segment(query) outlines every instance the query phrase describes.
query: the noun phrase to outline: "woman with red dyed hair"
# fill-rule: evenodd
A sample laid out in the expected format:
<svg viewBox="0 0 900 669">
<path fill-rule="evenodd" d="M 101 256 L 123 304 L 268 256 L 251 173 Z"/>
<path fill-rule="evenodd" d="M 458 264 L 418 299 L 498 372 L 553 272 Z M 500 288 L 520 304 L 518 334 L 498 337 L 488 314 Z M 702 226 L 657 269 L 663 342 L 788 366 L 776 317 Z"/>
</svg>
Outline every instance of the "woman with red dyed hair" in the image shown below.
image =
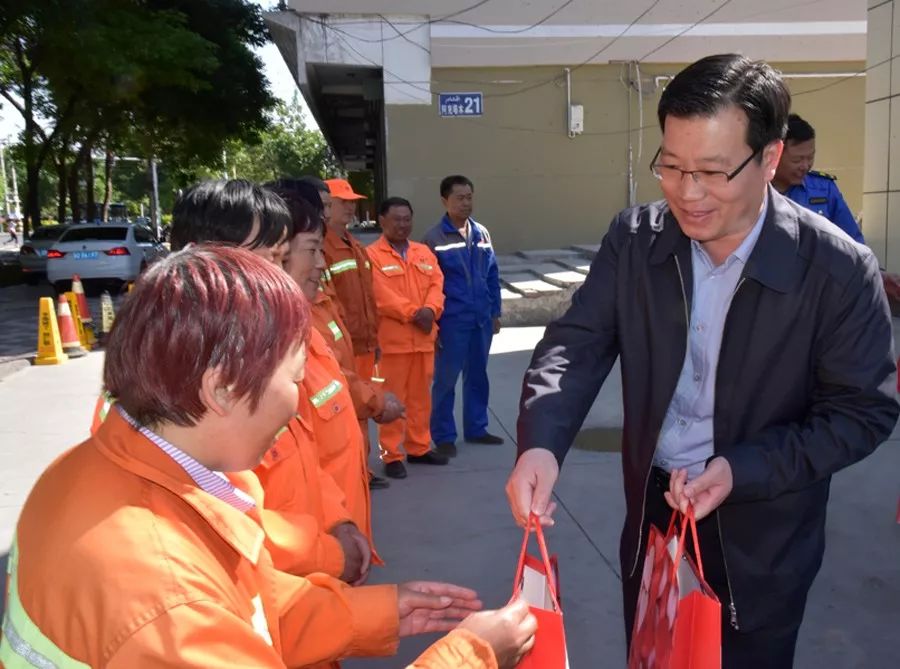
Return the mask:
<svg viewBox="0 0 900 669">
<path fill-rule="evenodd" d="M 297 383 L 303 376 L 309 309 L 299 289 L 283 271 L 243 249 L 196 247 L 173 255 L 152 268 L 138 283 L 121 310 L 109 339 L 103 382 L 118 401 L 95 435 L 57 459 L 40 477 L 24 506 L 10 553 L 8 597 L 0 646 L 0 664 L 7 666 L 116 667 L 300 667 L 344 656 L 392 653 L 400 636 L 449 629 L 480 605 L 472 591 L 446 584 L 425 582 L 355 588 L 320 573 L 302 579 L 276 570 L 265 546 L 259 515 L 260 485 L 249 469 L 258 464 L 298 405 Z M 510 666 L 526 647 L 535 627 L 522 603 L 499 614 L 478 614 L 427 652 L 414 666 L 434 668 Z"/>
</svg>

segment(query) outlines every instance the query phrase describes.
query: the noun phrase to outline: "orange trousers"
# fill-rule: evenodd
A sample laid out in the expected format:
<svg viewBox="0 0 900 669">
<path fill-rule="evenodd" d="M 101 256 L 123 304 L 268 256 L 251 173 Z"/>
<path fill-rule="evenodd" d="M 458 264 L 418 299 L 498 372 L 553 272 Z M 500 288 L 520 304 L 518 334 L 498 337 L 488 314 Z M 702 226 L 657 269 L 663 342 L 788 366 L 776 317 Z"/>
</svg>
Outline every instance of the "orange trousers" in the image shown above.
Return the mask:
<svg viewBox="0 0 900 669">
<path fill-rule="evenodd" d="M 356 355 L 355 358 L 357 372 L 362 379 L 369 380 L 374 376 L 375 364 L 375 351 L 364 354 Z M 367 454 L 371 453 L 371 441 L 369 437 L 369 423 L 367 418 L 359 421 L 364 441 Z"/>
<path fill-rule="evenodd" d="M 406 407 L 406 418 L 401 418 L 388 424 L 378 425 L 380 453 L 384 463 L 404 460 L 403 450 L 409 455 L 422 455 L 430 451 L 430 441 L 431 387 L 434 371 L 434 352 L 414 352 L 413 353 L 383 354 L 380 365 L 380 370 L 384 380 L 385 390 L 394 393 Z"/>
</svg>

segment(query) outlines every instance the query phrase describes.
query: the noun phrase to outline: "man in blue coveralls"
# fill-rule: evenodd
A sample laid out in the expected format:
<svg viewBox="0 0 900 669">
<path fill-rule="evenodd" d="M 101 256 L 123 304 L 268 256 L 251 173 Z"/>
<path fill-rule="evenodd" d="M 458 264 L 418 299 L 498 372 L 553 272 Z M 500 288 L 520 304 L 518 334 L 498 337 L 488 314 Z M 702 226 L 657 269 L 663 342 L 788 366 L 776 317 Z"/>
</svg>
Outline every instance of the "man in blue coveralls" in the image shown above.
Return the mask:
<svg viewBox="0 0 900 669">
<path fill-rule="evenodd" d="M 443 179 L 440 186 L 440 195 L 446 212 L 441 221 L 427 232 L 423 240 L 436 255 L 444 276 L 445 308 L 439 324 L 432 394 L 431 434 L 439 453 L 452 457 L 457 454 L 456 444 L 457 432 L 454 417 L 455 387 L 461 371 L 463 375 L 463 431 L 466 442 L 486 444 L 502 444 L 505 440 L 487 432 L 489 385 L 486 367 L 492 338 L 500 329 L 501 304 L 498 266 L 487 229 L 471 218 L 474 186 L 469 179 L 461 175 L 452 175 Z"/>
<path fill-rule="evenodd" d="M 814 128 L 797 114 L 790 114 L 788 118 L 788 128 L 784 143 L 784 150 L 772 183 L 777 190 L 798 204 L 826 218 L 839 227 L 858 243 L 865 243 L 864 238 L 854 217 L 835 182 L 837 177 L 812 170 L 816 149 Z"/>
</svg>

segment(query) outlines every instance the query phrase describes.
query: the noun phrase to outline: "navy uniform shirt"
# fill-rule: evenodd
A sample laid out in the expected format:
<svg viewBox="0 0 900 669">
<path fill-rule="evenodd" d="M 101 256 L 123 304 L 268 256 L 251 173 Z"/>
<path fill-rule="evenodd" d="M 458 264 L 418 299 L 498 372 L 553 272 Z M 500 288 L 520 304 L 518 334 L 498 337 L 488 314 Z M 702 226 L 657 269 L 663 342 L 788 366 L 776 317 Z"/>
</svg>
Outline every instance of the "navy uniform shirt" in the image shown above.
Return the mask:
<svg viewBox="0 0 900 669">
<path fill-rule="evenodd" d="M 783 195 L 800 205 L 828 219 L 839 227 L 857 242 L 865 244 L 865 240 L 858 225 L 835 182 L 836 177 L 817 171 L 810 171 L 804 179 L 802 184 L 790 187 Z"/>
</svg>

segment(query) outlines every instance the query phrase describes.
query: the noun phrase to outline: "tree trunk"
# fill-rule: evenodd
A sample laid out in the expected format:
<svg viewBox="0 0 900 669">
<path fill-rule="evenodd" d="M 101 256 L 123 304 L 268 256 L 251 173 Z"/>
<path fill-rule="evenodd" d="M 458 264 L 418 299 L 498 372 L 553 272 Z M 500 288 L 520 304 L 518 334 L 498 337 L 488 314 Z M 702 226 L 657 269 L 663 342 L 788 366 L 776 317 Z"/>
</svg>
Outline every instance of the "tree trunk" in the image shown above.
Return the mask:
<svg viewBox="0 0 900 669">
<path fill-rule="evenodd" d="M 35 144 L 36 124 L 33 114 L 33 98 L 30 77 L 23 72 L 23 100 L 25 112 L 24 117 L 25 124 L 24 133 L 24 155 L 26 167 L 26 190 L 24 219 L 22 227 L 23 238 L 27 237 L 29 230 L 29 225 L 33 226 L 40 221 L 39 189 L 40 171 L 40 164 L 38 160 L 37 148 Z"/>
<path fill-rule="evenodd" d="M 92 145 L 89 144 L 82 148 L 84 156 L 83 163 L 85 174 L 85 191 L 86 197 L 85 201 L 86 219 L 89 223 L 95 221 L 98 217 L 96 208 L 95 187 L 94 178 L 95 178 L 92 154 Z"/>
<path fill-rule="evenodd" d="M 76 155 L 69 168 L 67 177 L 71 214 L 74 223 L 79 223 L 82 219 L 80 196 L 79 181 L 80 156 Z"/>
<path fill-rule="evenodd" d="M 60 156 L 55 163 L 56 167 L 58 182 L 58 188 L 57 219 L 59 223 L 63 223 L 66 219 L 67 191 L 67 172 L 66 167 L 65 154 L 60 151 Z"/>
<path fill-rule="evenodd" d="M 102 219 L 105 224 L 109 219 L 109 207 L 112 195 L 112 173 L 114 161 L 114 156 L 108 143 L 105 150 L 104 173 L 104 182 L 105 184 L 102 208 Z"/>
</svg>

